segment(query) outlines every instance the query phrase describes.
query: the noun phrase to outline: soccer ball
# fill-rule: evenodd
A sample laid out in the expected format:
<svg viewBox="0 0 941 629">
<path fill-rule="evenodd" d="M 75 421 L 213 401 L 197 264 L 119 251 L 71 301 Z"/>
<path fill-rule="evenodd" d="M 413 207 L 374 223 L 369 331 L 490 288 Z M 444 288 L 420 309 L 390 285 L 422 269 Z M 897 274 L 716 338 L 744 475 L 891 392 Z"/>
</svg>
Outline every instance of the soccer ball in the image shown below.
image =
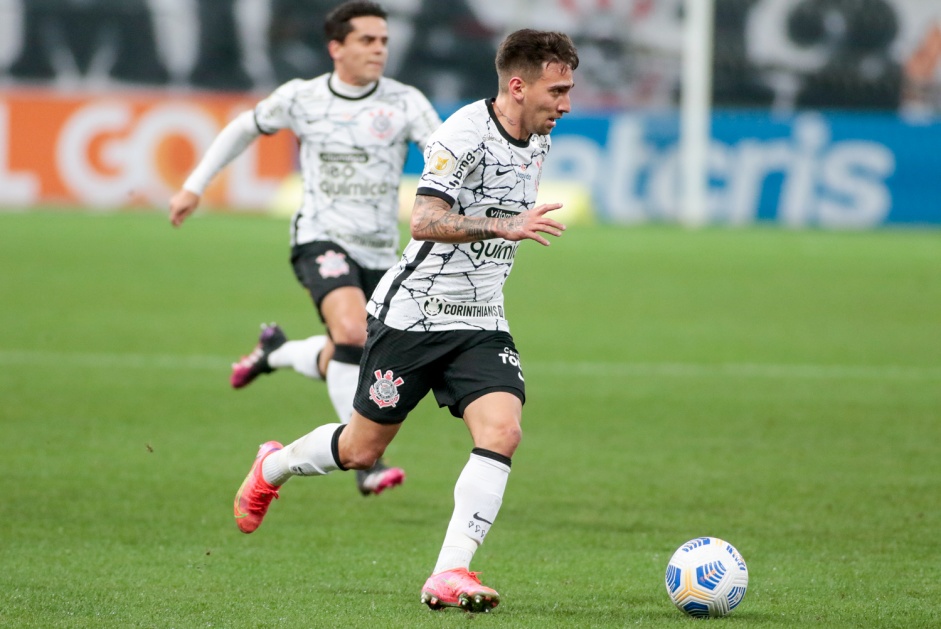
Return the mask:
<svg viewBox="0 0 941 629">
<path fill-rule="evenodd" d="M 666 589 L 675 606 L 688 615 L 701 618 L 726 616 L 740 603 L 744 596 L 748 585 L 748 573 L 746 564 L 740 553 L 729 542 L 713 537 L 701 537 L 689 541 L 678 548 L 669 561 L 665 576 Z"/>
</svg>

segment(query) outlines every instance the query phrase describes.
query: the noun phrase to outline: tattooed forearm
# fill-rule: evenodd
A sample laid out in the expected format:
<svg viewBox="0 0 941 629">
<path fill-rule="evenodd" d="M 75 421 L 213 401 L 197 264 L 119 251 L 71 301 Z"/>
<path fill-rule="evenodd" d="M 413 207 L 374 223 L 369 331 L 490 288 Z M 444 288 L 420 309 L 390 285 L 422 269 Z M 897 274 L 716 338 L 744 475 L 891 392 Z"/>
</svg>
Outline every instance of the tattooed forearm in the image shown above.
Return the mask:
<svg viewBox="0 0 941 629">
<path fill-rule="evenodd" d="M 429 196 L 418 196 L 413 207 L 411 222 L 411 235 L 418 240 L 428 240 L 438 242 L 453 243 L 470 242 L 498 237 L 507 231 L 507 221 L 519 221 L 519 217 L 505 219 L 486 217 L 469 217 L 454 213 L 444 200 Z"/>
<path fill-rule="evenodd" d="M 524 219 L 523 215 L 515 215 L 517 216 L 507 217 L 502 220 L 505 231 L 513 232 L 522 231 L 524 224 Z"/>
</svg>

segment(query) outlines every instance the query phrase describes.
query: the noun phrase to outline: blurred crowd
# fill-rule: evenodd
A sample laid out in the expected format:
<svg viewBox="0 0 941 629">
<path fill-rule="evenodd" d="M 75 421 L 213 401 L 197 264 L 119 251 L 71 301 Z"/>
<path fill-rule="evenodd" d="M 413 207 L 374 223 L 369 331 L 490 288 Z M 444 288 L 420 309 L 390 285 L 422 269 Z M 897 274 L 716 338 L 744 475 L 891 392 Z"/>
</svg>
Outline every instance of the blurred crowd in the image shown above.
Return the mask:
<svg viewBox="0 0 941 629">
<path fill-rule="evenodd" d="M 331 68 L 321 28 L 323 15 L 336 4 L 335 0 L 0 0 L 0 86 L 49 85 L 65 88 L 127 86 L 266 92 L 290 78 L 315 76 Z M 941 4 L 924 0 L 715 0 L 714 105 L 785 110 L 808 108 L 941 112 Z M 389 75 L 418 86 L 436 103 L 455 104 L 491 95 L 496 80 L 492 64 L 496 44 L 508 32 L 522 26 L 566 31 L 576 40 L 582 60 L 575 97 L 579 106 L 602 110 L 674 106 L 679 100 L 684 0 L 386 0 L 391 36 Z"/>
</svg>

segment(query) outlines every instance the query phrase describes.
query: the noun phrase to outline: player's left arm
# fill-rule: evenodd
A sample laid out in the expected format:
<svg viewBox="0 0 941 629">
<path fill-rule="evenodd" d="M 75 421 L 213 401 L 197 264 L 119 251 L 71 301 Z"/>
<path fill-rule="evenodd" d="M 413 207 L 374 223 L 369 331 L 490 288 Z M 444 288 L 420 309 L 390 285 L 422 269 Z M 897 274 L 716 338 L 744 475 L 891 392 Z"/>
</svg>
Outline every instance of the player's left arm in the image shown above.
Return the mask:
<svg viewBox="0 0 941 629">
<path fill-rule="evenodd" d="M 550 242 L 539 233 L 544 233 L 559 237 L 567 227 L 545 215 L 549 212 L 563 207 L 560 203 L 544 204 L 514 216 L 498 218 L 494 217 L 469 217 L 451 211 L 451 207 L 446 200 L 436 196 L 419 194 L 416 198 L 411 217 L 411 236 L 417 240 L 445 243 L 465 243 L 496 238 L 503 238 L 510 241 L 533 240 L 545 246 L 549 246 Z"/>
</svg>

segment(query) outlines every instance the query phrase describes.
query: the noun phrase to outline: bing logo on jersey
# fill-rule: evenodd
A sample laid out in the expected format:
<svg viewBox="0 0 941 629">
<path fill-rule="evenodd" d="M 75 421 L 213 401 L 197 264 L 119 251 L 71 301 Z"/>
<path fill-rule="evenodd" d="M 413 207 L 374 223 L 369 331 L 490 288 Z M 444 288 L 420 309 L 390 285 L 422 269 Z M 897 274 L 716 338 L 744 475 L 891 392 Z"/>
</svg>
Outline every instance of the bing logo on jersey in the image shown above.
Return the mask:
<svg viewBox="0 0 941 629">
<path fill-rule="evenodd" d="M 380 408 L 395 407 L 400 398 L 398 391 L 398 387 L 405 383 L 401 377 L 394 377 L 392 371 L 388 370 L 383 374 L 381 370 L 377 370 L 373 373 L 376 377 L 376 381 L 369 389 L 370 397 Z"/>
</svg>

